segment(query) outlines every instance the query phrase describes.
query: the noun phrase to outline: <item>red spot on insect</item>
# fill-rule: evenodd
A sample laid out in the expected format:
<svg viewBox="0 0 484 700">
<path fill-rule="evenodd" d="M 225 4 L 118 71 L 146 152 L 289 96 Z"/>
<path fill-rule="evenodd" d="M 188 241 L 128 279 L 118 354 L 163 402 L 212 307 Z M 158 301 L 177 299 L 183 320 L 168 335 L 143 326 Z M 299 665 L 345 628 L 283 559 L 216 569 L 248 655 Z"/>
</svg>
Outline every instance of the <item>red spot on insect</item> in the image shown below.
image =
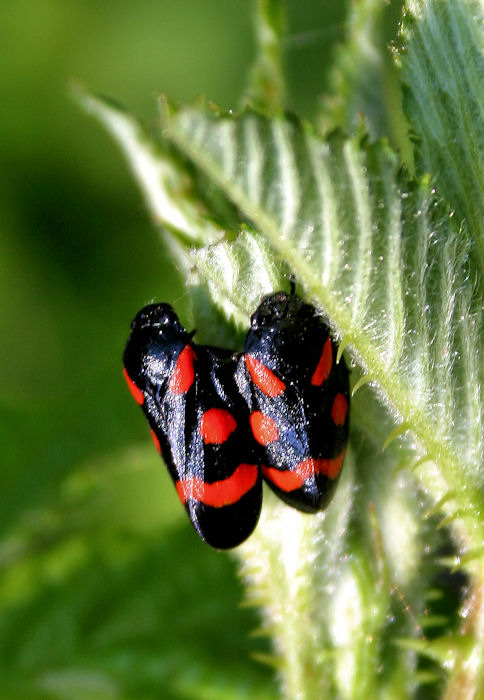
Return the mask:
<svg viewBox="0 0 484 700">
<path fill-rule="evenodd" d="M 262 472 L 266 478 L 283 491 L 288 492 L 301 488 L 306 481 L 315 474 L 322 474 L 333 480 L 337 477 L 340 471 L 344 460 L 345 449 L 336 457 L 331 459 L 317 458 L 311 458 L 303 461 L 296 465 L 295 469 L 283 471 L 271 467 L 261 466 Z"/>
<path fill-rule="evenodd" d="M 275 468 L 261 465 L 261 471 L 266 478 L 277 487 L 286 492 L 289 492 L 301 488 L 301 487 L 306 479 L 301 477 L 299 473 L 295 471 L 281 471 Z M 309 472 L 307 479 L 311 474 Z"/>
<path fill-rule="evenodd" d="M 342 393 L 338 393 L 335 398 L 331 410 L 331 415 L 334 423 L 338 426 L 344 425 L 348 409 L 348 402 L 346 398 Z"/>
<path fill-rule="evenodd" d="M 272 397 L 278 396 L 284 392 L 286 386 L 282 380 L 281 380 L 261 362 L 253 356 L 248 353 L 245 357 L 245 362 L 251 378 L 255 385 L 259 387 L 267 396 Z"/>
<path fill-rule="evenodd" d="M 176 490 L 181 500 L 184 504 L 190 499 L 196 500 L 210 507 L 218 508 L 233 504 L 240 500 L 245 494 L 251 490 L 256 483 L 258 478 L 258 470 L 257 465 L 251 465 L 242 463 L 235 470 L 231 476 L 225 479 L 209 483 L 205 482 L 199 477 L 195 477 L 179 480 L 176 484 Z"/>
<path fill-rule="evenodd" d="M 328 338 L 324 345 L 317 365 L 311 379 L 311 385 L 316 386 L 321 386 L 328 377 L 330 373 L 333 361 L 333 357 L 332 344 L 330 338 Z"/>
<path fill-rule="evenodd" d="M 340 454 L 336 457 L 330 460 L 326 460 L 326 464 L 324 473 L 331 479 L 335 479 L 339 474 L 341 470 L 343 464 L 346 448 L 344 448 Z"/>
<path fill-rule="evenodd" d="M 193 383 L 195 375 L 194 362 L 197 358 L 196 353 L 190 345 L 186 345 L 180 353 L 177 360 L 175 368 L 169 382 L 169 389 L 172 393 L 181 394 L 186 393 Z"/>
<path fill-rule="evenodd" d="M 200 422 L 200 432 L 205 443 L 212 444 L 223 444 L 235 430 L 237 426 L 237 422 L 231 413 L 225 409 L 217 408 L 211 408 L 204 412 Z"/>
<path fill-rule="evenodd" d="M 270 417 L 259 411 L 255 411 L 250 415 L 249 420 L 253 435 L 257 442 L 262 445 L 266 445 L 277 440 L 279 436 L 278 430 L 275 421 Z"/>
<path fill-rule="evenodd" d="M 158 438 L 156 434 L 152 428 L 151 430 L 151 436 L 154 444 L 156 448 L 160 455 L 162 454 L 160 443 Z"/>
<path fill-rule="evenodd" d="M 125 367 L 123 370 L 123 374 L 127 383 L 129 389 L 133 397 L 138 404 L 141 405 L 144 403 L 144 397 L 143 393 L 129 376 Z"/>
</svg>

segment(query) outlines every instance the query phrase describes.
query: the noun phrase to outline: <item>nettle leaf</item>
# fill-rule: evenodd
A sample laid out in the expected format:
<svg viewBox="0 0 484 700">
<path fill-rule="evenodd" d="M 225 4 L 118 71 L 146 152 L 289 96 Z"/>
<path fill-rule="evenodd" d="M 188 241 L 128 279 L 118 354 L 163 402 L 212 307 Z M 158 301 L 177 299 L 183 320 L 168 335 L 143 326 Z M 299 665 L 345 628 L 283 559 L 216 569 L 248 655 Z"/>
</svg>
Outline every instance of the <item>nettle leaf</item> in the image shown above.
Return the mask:
<svg viewBox="0 0 484 700">
<path fill-rule="evenodd" d="M 439 200 L 427 177 L 414 181 L 402 171 L 398 159 L 385 142 L 372 143 L 336 134 L 324 141 L 295 120 L 265 118 L 248 111 L 240 117 L 214 116 L 192 109 L 182 109 L 169 124 L 167 136 L 215 182 L 273 248 L 277 260 L 285 260 L 308 295 L 323 309 L 343 343 L 364 371 L 360 381 L 371 381 L 387 410 L 377 411 L 367 387 L 354 400 L 351 446 L 357 477 L 347 464 L 348 478 L 372 487 L 357 492 L 346 483 L 328 512 L 310 522 L 267 498 L 260 527 L 242 550 L 243 572 L 252 585 L 248 597 L 263 605 L 265 626 L 274 637 L 287 698 L 303 686 L 309 698 L 329 691 L 344 698 L 386 692 L 389 697 L 408 697 L 420 681 L 407 676 L 421 650 L 407 644 L 405 654 L 392 653 L 384 641 L 387 620 L 394 620 L 393 637 L 412 639 L 420 635 L 436 570 L 422 554 L 440 548 L 434 519 L 424 523 L 421 502 L 411 476 L 390 477 L 392 466 L 416 466 L 414 473 L 431 502 L 423 510 L 446 513 L 470 558 L 468 571 L 475 571 L 483 538 L 482 520 L 483 400 L 483 312 L 475 282 L 476 273 L 469 258 L 470 236 L 445 204 Z M 252 308 L 257 261 L 264 258 L 254 238 L 252 249 L 219 243 L 194 253 L 195 265 L 203 259 L 203 274 L 232 316 L 248 314 Z M 392 421 L 403 438 L 382 457 L 381 448 Z M 423 684 L 440 671 L 422 667 Z M 371 450 L 363 436 L 372 434 L 377 443 Z M 397 588 L 406 604 L 396 602 L 391 593 Z M 442 616 L 434 615 L 430 620 L 443 627 Z M 330 593 L 327 605 L 322 603 L 324 590 Z M 368 665 L 386 672 L 368 673 Z"/>
<path fill-rule="evenodd" d="M 212 300 L 221 308 L 226 319 L 232 319 L 241 330 L 247 330 L 247 314 L 258 305 L 262 294 L 266 294 L 288 285 L 284 277 L 289 268 L 276 260 L 272 249 L 260 235 L 249 231 L 242 231 L 234 242 L 225 242 L 192 250 L 192 259 L 201 279 L 205 280 Z"/>
<path fill-rule="evenodd" d="M 469 254 L 470 238 L 466 229 L 438 197 L 426 176 L 415 182 L 401 170 L 399 160 L 385 142 L 372 143 L 335 134 L 325 141 L 294 119 L 278 117 L 271 120 L 249 111 L 237 118 L 188 107 L 168 116 L 164 132 L 197 170 L 186 170 L 193 193 L 204 177 L 239 214 L 239 235 L 226 235 L 216 243 L 204 230 L 202 209 L 195 207 L 194 226 L 199 233 L 190 255 L 188 241 L 174 232 L 190 274 L 200 342 L 220 342 L 228 319 L 243 329 L 261 294 L 284 285 L 284 273 L 289 269 L 327 316 L 336 333 L 363 371 L 358 383 L 371 382 L 386 409 L 378 409 L 368 387 L 359 391 L 353 404 L 351 449 L 355 466 L 347 465 L 347 486 L 340 489 L 330 510 L 311 521 L 267 498 L 260 526 L 241 553 L 250 601 L 264 605 L 264 630 L 272 633 L 281 660 L 269 660 L 280 668 L 288 697 L 304 684 L 309 696 L 331 689 L 347 698 L 363 687 L 366 694 L 386 692 L 392 697 L 408 697 L 418 681 L 407 676 L 421 650 L 409 642 L 393 649 L 383 642 L 388 618 L 396 624 L 389 637 L 413 640 L 418 637 L 435 575 L 435 568 L 421 558 L 444 544 L 432 518 L 424 524 L 423 512 L 444 512 L 457 533 L 467 570 L 474 572 L 483 538 L 480 510 L 482 505 L 483 315 Z M 392 467 L 415 465 L 414 476 L 428 494 L 423 504 L 410 475 L 391 478 Z M 221 319 L 208 314 L 204 286 L 221 311 Z M 395 428 L 400 437 L 382 456 L 380 448 Z M 318 614 L 324 589 L 330 603 Z M 422 680 L 440 672 L 424 667 Z M 352 485 L 368 483 L 376 487 L 357 491 Z M 334 597 L 340 581 L 344 597 Z M 288 578 L 287 590 L 275 583 Z M 141 138 L 133 148 L 146 148 Z M 174 202 L 184 195 L 175 190 Z M 376 444 L 368 447 L 368 434 Z M 269 571 L 260 565 L 267 559 Z"/>
<path fill-rule="evenodd" d="M 349 5 L 346 19 L 345 40 L 336 48 L 334 61 L 329 74 L 329 89 L 321 101 L 321 112 L 318 122 L 322 131 L 326 132 L 334 128 L 353 129 L 357 126 L 358 117 L 364 115 L 367 126 L 373 138 L 389 132 L 388 93 L 395 81 L 390 80 L 388 73 L 390 68 L 384 38 L 384 20 L 388 10 L 388 5 L 377 0 L 360 0 Z"/>
<path fill-rule="evenodd" d="M 371 446 L 366 438 L 353 432 L 352 446 L 335 499 L 327 511 L 310 517 L 284 506 L 271 493 L 265 493 L 265 503 L 258 528 L 240 550 L 242 575 L 249 584 L 247 595 L 249 603 L 262 607 L 262 630 L 273 637 L 277 656 L 273 661 L 280 673 L 286 698 L 366 697 L 409 698 L 416 687 L 417 679 L 408 670 L 417 668 L 416 649 L 409 647 L 402 649 L 388 643 L 388 639 L 413 638 L 422 634 L 417 620 L 432 608 L 426 596 L 435 580 L 436 570 L 430 563 L 429 544 L 437 545 L 434 523 L 423 523 L 416 493 L 409 472 L 400 472 L 398 479 L 391 472 L 392 457 Z M 357 489 L 355 482 L 366 476 Z M 352 457 L 358 453 L 358 465 Z"/>
<path fill-rule="evenodd" d="M 253 106 L 263 111 L 272 112 L 280 110 L 285 98 L 286 88 L 282 56 L 283 52 L 282 39 L 285 23 L 285 13 L 282 3 L 278 0 L 256 0 L 255 6 L 256 18 L 254 25 L 254 30 L 256 37 L 256 53 L 250 73 L 245 99 Z"/>
<path fill-rule="evenodd" d="M 413 182 L 401 171 L 397 157 L 384 142 L 370 144 L 336 135 L 325 142 L 294 120 L 276 118 L 271 121 L 249 112 L 238 118 L 214 117 L 187 107 L 174 116 L 168 131 L 169 138 L 217 183 L 294 271 L 299 282 L 326 312 L 337 331 L 389 405 L 401 430 L 410 429 L 422 447 L 422 454 L 437 465 L 448 490 L 464 483 L 474 496 L 459 505 L 471 516 L 482 506 L 480 469 L 484 452 L 482 378 L 483 368 L 483 315 L 468 254 L 469 238 L 465 228 L 437 198 L 428 178 Z M 241 310 L 246 310 L 244 296 L 239 297 Z"/>
<path fill-rule="evenodd" d="M 404 107 L 415 137 L 419 170 L 431 172 L 442 193 L 460 217 L 465 217 L 471 234 L 475 241 L 475 252 L 482 274 L 484 267 L 484 233 L 482 223 L 484 215 L 484 37 L 482 26 L 484 15 L 482 3 L 466 0 L 447 2 L 440 0 L 411 0 L 406 3 L 407 11 L 401 29 L 397 62 L 401 67 L 404 92 Z"/>
</svg>

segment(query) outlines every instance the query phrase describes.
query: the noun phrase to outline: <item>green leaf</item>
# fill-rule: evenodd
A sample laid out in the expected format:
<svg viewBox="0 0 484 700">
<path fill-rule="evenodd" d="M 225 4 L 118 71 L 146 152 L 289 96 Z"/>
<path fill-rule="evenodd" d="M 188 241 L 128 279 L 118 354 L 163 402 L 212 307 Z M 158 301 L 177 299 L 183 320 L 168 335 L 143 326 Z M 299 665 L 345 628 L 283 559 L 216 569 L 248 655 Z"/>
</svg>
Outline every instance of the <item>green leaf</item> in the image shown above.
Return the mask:
<svg viewBox="0 0 484 700">
<path fill-rule="evenodd" d="M 457 218 L 466 220 L 469 231 L 475 241 L 475 253 L 482 276 L 484 265 L 484 157 L 484 36 L 482 25 L 484 16 L 482 3 L 471 0 L 409 0 L 401 32 L 398 59 L 404 83 L 405 110 L 416 140 L 419 172 L 430 172 L 441 192 L 456 211 Z"/>
<path fill-rule="evenodd" d="M 413 182 L 401 172 L 398 159 L 384 143 L 371 144 L 335 136 L 325 142 L 296 122 L 280 118 L 270 121 L 249 112 L 238 118 L 215 118 L 189 107 L 175 115 L 167 133 L 177 146 L 211 177 L 289 264 L 312 298 L 324 309 L 340 335 L 393 409 L 395 420 L 411 430 L 429 460 L 438 465 L 446 491 L 464 483 L 469 491 L 459 505 L 475 518 L 482 505 L 480 465 L 483 461 L 483 312 L 474 288 L 474 274 L 468 258 L 469 235 L 440 201 L 426 178 Z M 442 496 L 434 485 L 436 498 Z M 429 488 L 431 476 L 424 483 Z M 245 310 L 241 295 L 241 311 Z"/>
<path fill-rule="evenodd" d="M 397 649 L 389 640 L 423 633 L 416 620 L 430 609 L 425 596 L 434 579 L 435 567 L 431 565 L 431 550 L 440 546 L 434 523 L 422 524 L 418 497 L 409 472 L 394 479 L 391 470 L 392 457 L 380 453 L 360 431 L 353 430 L 351 448 L 334 501 L 324 513 L 311 516 L 287 508 L 270 493 L 266 492 L 261 520 L 254 534 L 240 549 L 241 574 L 248 585 L 248 601 L 263 607 L 263 627 L 274 639 L 279 658 L 277 667 L 282 678 L 285 697 L 366 697 L 409 698 L 415 687 L 415 679 L 407 670 L 414 667 L 420 648 Z"/>
<path fill-rule="evenodd" d="M 215 182 L 296 274 L 296 279 L 327 314 L 334 327 L 388 407 L 389 413 L 373 418 L 368 387 L 360 391 L 353 404 L 353 445 L 361 483 L 382 484 L 376 468 L 389 472 L 399 452 L 403 464 L 417 463 L 414 473 L 434 504 L 439 501 L 466 550 L 479 547 L 483 537 L 482 509 L 483 399 L 482 393 L 483 317 L 469 256 L 470 236 L 436 195 L 427 178 L 414 181 L 401 170 L 397 157 L 384 142 L 374 143 L 334 135 L 325 142 L 296 121 L 280 118 L 270 121 L 254 113 L 222 118 L 185 108 L 174 116 L 167 133 L 180 149 Z M 367 695 L 387 692 L 389 697 L 408 697 L 412 687 L 403 681 L 407 659 L 389 661 L 388 674 L 380 679 L 367 671 L 382 664 L 378 642 L 391 608 L 390 591 L 397 585 L 411 601 L 415 620 L 422 616 L 426 591 L 432 587 L 432 569 L 427 563 L 424 577 L 418 552 L 435 540 L 416 515 L 417 503 L 397 502 L 394 481 L 354 502 L 357 516 L 352 525 L 331 526 L 331 517 L 338 517 L 338 500 L 318 523 L 289 512 L 290 524 L 280 522 L 277 507 L 266 504 L 262 523 L 242 554 L 249 563 L 267 561 L 270 569 L 246 577 L 253 582 L 256 601 L 261 599 L 283 660 L 282 673 L 289 698 L 303 682 L 308 699 L 329 688 L 345 697 L 353 697 L 357 687 Z M 265 259 L 254 237 L 252 250 L 245 243 L 244 254 L 237 253 L 237 243 L 218 244 L 194 256 L 205 261 L 203 272 L 222 307 L 233 316 L 246 314 L 258 277 L 256 260 Z M 317 556 L 326 581 L 337 580 L 346 592 L 342 599 L 356 604 L 353 613 L 342 604 L 338 628 L 328 615 L 339 607 L 333 595 L 331 608 L 318 619 L 312 593 L 325 585 L 312 567 Z M 378 436 L 381 446 L 390 432 L 388 414 L 396 425 L 387 461 L 375 452 L 367 477 L 362 471 L 370 453 L 354 440 L 358 430 Z M 352 565 L 346 570 L 340 561 L 346 549 L 352 552 Z M 286 538 L 299 531 L 292 555 Z M 349 508 L 352 493 L 343 487 L 341 497 Z M 375 502 L 379 527 L 367 515 Z M 288 556 L 293 556 L 294 570 L 281 569 Z M 292 579 L 304 588 L 292 599 Z M 375 639 L 375 645 L 350 643 L 354 639 Z M 343 637 L 332 637 L 322 630 L 339 629 Z M 287 620 L 281 620 L 284 606 L 294 612 Z M 332 564 L 329 541 L 339 554 Z M 480 562 L 469 562 L 469 569 L 478 573 Z M 289 589 L 281 589 L 280 581 L 286 577 Z M 346 540 L 348 530 L 359 534 Z M 416 493 L 409 482 L 404 490 Z M 368 541 L 375 541 L 368 554 Z M 340 541 L 334 533 L 346 534 Z"/>
<path fill-rule="evenodd" d="M 257 53 L 250 74 L 249 86 L 245 98 L 253 107 L 272 113 L 281 110 L 285 102 L 286 85 L 284 73 L 282 69 L 282 51 L 281 42 L 285 21 L 285 17 L 281 0 L 255 0 L 254 29 L 257 47 Z"/>
<path fill-rule="evenodd" d="M 225 319 L 230 319 L 242 329 L 247 326 L 247 311 L 256 308 L 262 294 L 267 294 L 277 288 L 284 286 L 284 273 L 288 269 L 281 262 L 277 263 L 272 250 L 265 240 L 253 232 L 243 231 L 233 243 L 224 242 L 191 251 L 193 263 L 207 285 L 212 301 L 216 303 L 223 312 Z"/>
<path fill-rule="evenodd" d="M 409 146 L 406 142 L 405 126 L 402 122 L 399 88 L 388 47 L 387 26 L 390 20 L 395 21 L 393 15 L 398 11 L 400 3 L 386 3 L 379 0 L 357 0 L 348 5 L 344 41 L 336 48 L 335 55 L 329 78 L 329 88 L 321 101 L 318 124 L 323 133 L 335 128 L 341 128 L 351 133 L 362 118 L 372 138 L 390 134 L 407 154 Z"/>
<path fill-rule="evenodd" d="M 395 465 L 416 465 L 413 474 L 428 494 L 425 513 L 438 504 L 460 539 L 463 553 L 479 550 L 482 540 L 480 462 L 482 458 L 482 310 L 473 280 L 474 270 L 468 255 L 471 238 L 437 196 L 426 177 L 414 181 L 401 170 L 398 159 L 385 142 L 373 143 L 336 134 L 324 141 L 294 119 L 267 119 L 250 111 L 237 118 L 186 107 L 171 116 L 165 132 L 194 164 L 195 182 L 205 175 L 240 217 L 251 222 L 234 240 L 226 239 L 205 247 L 196 246 L 188 259 L 198 284 L 204 280 L 224 319 L 243 327 L 260 294 L 284 285 L 283 273 L 290 268 L 306 291 L 326 313 L 335 330 L 362 368 L 359 385 L 367 378 L 388 409 L 378 409 L 368 386 L 360 389 L 353 403 L 351 448 L 357 465 L 357 478 L 348 462 L 345 480 L 328 514 L 312 520 L 266 498 L 262 522 L 242 553 L 251 601 L 263 604 L 266 627 L 274 634 L 281 672 L 289 698 L 302 686 L 308 699 L 328 690 L 347 698 L 362 688 L 367 695 L 385 692 L 390 698 L 407 698 L 414 686 L 406 671 L 420 649 L 391 650 L 385 642 L 387 619 L 395 620 L 392 637 L 410 638 L 419 628 L 428 591 L 433 588 L 434 567 L 420 557 L 426 546 L 437 552 L 441 534 L 433 520 L 418 516 L 418 498 L 411 477 L 390 477 Z M 212 323 L 203 323 L 198 339 L 219 342 Z M 333 581 L 333 591 L 320 613 L 321 591 Z M 468 571 L 479 572 L 480 559 L 466 557 Z M 355 498 L 352 482 L 370 485 Z M 376 441 L 371 450 L 361 436 L 369 435 Z M 396 586 L 404 603 L 391 599 Z M 296 538 L 292 555 L 287 535 Z M 390 445 L 382 457 L 379 449 L 386 441 Z M 386 674 L 368 672 L 384 666 Z M 412 616 L 401 613 L 409 606 Z"/>
</svg>

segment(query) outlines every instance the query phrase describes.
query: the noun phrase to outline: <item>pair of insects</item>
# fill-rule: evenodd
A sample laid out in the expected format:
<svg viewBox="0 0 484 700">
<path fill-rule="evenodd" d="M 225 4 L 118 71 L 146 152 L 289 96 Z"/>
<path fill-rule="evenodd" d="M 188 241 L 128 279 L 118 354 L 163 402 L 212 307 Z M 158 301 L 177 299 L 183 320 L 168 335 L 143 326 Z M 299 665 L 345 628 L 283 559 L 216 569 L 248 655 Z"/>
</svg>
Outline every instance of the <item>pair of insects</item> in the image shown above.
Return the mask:
<svg viewBox="0 0 484 700">
<path fill-rule="evenodd" d="M 263 479 L 287 504 L 307 512 L 315 512 L 326 507 L 332 497 L 342 465 L 348 438 L 348 418 L 349 400 L 348 371 L 343 359 L 337 362 L 337 347 L 317 310 L 294 293 L 293 287 L 290 294 L 281 291 L 264 297 L 253 315 L 242 353 L 236 356 L 232 351 L 210 346 L 195 345 L 169 304 L 153 304 L 145 307 L 134 318 L 124 356 L 124 373 L 130 389 L 149 422 L 153 439 L 167 466 L 181 500 L 198 535 L 208 544 L 221 549 L 235 547 L 245 540 L 256 526 L 261 508 Z"/>
</svg>

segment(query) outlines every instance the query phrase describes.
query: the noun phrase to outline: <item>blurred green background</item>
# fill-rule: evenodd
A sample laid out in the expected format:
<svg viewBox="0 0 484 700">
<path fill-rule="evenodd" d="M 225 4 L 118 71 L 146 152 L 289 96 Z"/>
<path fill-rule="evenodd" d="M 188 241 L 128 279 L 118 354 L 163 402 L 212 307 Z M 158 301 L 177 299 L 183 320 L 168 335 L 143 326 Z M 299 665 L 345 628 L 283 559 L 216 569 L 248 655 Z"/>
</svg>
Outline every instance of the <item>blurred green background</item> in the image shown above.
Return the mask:
<svg viewBox="0 0 484 700">
<path fill-rule="evenodd" d="M 265 653 L 267 645 L 248 636 L 258 623 L 256 612 L 238 606 L 243 596 L 233 557 L 209 550 L 193 533 L 152 445 L 143 418 L 130 399 L 121 377 L 121 357 L 131 318 L 140 307 L 153 299 L 174 303 L 184 319 L 187 301 L 182 282 L 166 254 L 122 157 L 98 124 L 88 118 L 68 96 L 68 83 L 75 78 L 90 89 L 115 97 L 148 123 L 156 124 L 156 94 L 164 92 L 177 101 L 190 101 L 200 92 L 226 109 L 239 106 L 253 54 L 252 3 L 242 0 L 104 0 L 2 0 L 0 7 L 1 96 L 0 123 L 0 421 L 2 496 L 0 514 L 0 698 L 17 698 L 265 698 L 276 693 L 271 670 L 251 660 L 250 653 Z M 287 2 L 290 32 L 286 53 L 294 109 L 310 115 L 313 97 L 323 91 L 333 43 L 342 38 L 344 5 L 301 0 Z"/>
</svg>

